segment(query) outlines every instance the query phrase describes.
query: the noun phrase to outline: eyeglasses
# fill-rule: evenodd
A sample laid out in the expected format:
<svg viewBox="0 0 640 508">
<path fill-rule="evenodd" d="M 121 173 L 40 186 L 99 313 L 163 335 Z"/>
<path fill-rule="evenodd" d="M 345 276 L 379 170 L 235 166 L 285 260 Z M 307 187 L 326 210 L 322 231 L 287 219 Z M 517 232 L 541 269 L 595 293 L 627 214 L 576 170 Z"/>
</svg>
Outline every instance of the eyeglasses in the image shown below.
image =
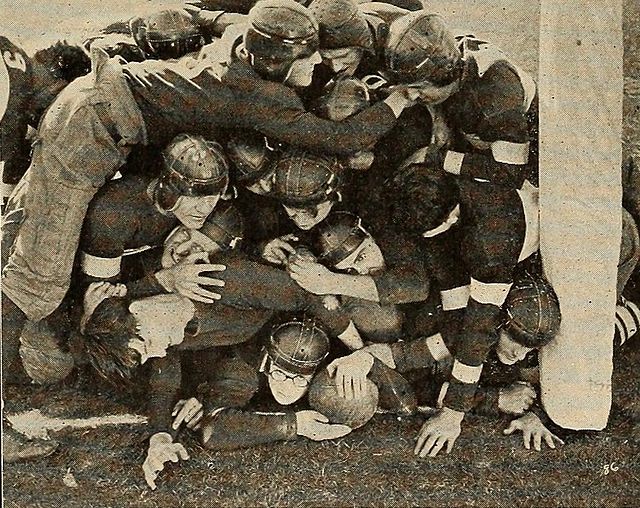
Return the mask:
<svg viewBox="0 0 640 508">
<path fill-rule="evenodd" d="M 270 372 L 269 371 L 269 375 L 274 381 L 282 382 L 288 379 L 293 381 L 294 386 L 301 388 L 305 388 L 309 386 L 309 380 L 305 377 L 301 375 L 297 375 L 291 376 L 280 370 L 276 369 Z"/>
</svg>

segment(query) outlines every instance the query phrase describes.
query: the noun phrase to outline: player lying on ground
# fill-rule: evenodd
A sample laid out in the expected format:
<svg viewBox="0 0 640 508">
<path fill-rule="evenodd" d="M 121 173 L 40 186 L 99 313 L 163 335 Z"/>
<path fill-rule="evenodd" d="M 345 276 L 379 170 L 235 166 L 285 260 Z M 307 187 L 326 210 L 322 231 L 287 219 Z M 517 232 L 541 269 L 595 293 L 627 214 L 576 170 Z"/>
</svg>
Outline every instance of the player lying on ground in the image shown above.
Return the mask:
<svg viewBox="0 0 640 508">
<path fill-rule="evenodd" d="M 560 308 L 553 289 L 542 277 L 525 272 L 517 278 L 503 307 L 503 322 L 495 332 L 498 338 L 487 360 L 474 400 L 474 412 L 492 417 L 501 413 L 519 415 L 503 432 L 508 435 L 521 430 L 525 449 L 541 450 L 542 442 L 553 448 L 563 441 L 548 428 L 557 429 L 547 416 L 537 396 L 538 375 L 536 357 L 529 354 L 552 341 L 560 326 Z M 428 402 L 441 405 L 445 386 L 453 364 L 456 346 L 440 334 L 403 342 L 370 345 L 334 362 L 337 377 L 346 379 L 346 385 L 358 385 L 377 360 L 401 372 L 408 372 L 424 369 L 429 375 L 427 381 L 431 386 L 427 393 L 434 393 L 437 399 Z M 618 309 L 616 315 L 618 323 L 615 338 L 615 347 L 619 348 L 630 338 L 636 335 L 640 325 L 640 310 L 634 302 L 626 301 Z M 420 433 L 413 453 L 422 457 L 435 456 L 433 437 Z M 416 386 L 416 390 L 425 390 L 424 386 Z"/>
</svg>

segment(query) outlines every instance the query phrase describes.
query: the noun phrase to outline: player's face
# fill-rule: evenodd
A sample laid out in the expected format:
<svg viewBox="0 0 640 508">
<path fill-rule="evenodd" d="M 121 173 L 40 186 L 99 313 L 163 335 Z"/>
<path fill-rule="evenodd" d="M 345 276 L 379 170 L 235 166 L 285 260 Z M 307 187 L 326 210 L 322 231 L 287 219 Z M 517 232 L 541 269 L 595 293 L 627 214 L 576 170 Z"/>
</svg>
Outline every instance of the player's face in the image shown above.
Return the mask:
<svg viewBox="0 0 640 508">
<path fill-rule="evenodd" d="M 496 350 L 497 356 L 502 363 L 506 365 L 512 365 L 524 359 L 526 356 L 532 349 L 522 345 L 513 340 L 505 330 L 500 330 L 500 335 Z"/>
<path fill-rule="evenodd" d="M 292 64 L 286 77 L 285 82 L 288 86 L 295 87 L 306 87 L 311 84 L 315 66 L 321 62 L 322 62 L 322 58 L 319 52 L 316 52 L 308 57 L 295 60 Z"/>
<path fill-rule="evenodd" d="M 204 223 L 209 214 L 212 212 L 220 198 L 220 195 L 212 196 L 180 196 L 177 201 L 175 206 L 172 211 L 178 220 L 186 227 L 190 229 L 199 229 Z"/>
<path fill-rule="evenodd" d="M 349 48 L 327 49 L 320 50 L 323 62 L 326 66 L 330 67 L 333 72 L 345 76 L 352 76 L 355 72 L 361 61 L 363 52 L 362 48 L 348 47 Z"/>
<path fill-rule="evenodd" d="M 287 214 L 294 223 L 302 230 L 309 230 L 318 224 L 327 217 L 333 206 L 333 201 L 326 201 L 319 204 L 305 208 L 295 208 L 284 205 L 283 206 Z"/>
<path fill-rule="evenodd" d="M 370 235 L 360 245 L 360 246 L 346 258 L 335 265 L 335 268 L 342 271 L 354 271 L 360 275 L 369 275 L 384 269 L 385 265 L 383 255 L 379 247 Z"/>
<path fill-rule="evenodd" d="M 213 240 L 199 231 L 189 229 L 181 225 L 166 239 L 165 244 L 163 257 L 168 256 L 172 262 L 172 264 L 176 264 L 186 257 L 197 252 L 205 252 L 211 254 L 217 253 L 221 250 L 221 246 Z"/>
<path fill-rule="evenodd" d="M 141 356 L 141 363 L 145 363 L 149 358 L 161 358 L 166 356 L 168 347 L 180 344 L 184 338 L 184 329 L 194 313 L 193 306 L 189 301 L 186 305 L 181 296 L 173 294 L 164 294 L 136 300 L 129 305 L 129 310 L 136 320 L 137 337 L 130 341 L 129 346 L 139 352 Z"/>
<path fill-rule="evenodd" d="M 268 385 L 275 400 L 280 404 L 285 405 L 289 405 L 294 403 L 301 399 L 307 393 L 313 374 L 309 374 L 305 375 L 292 373 L 281 368 L 270 362 L 269 368 L 267 373 L 268 377 Z"/>
</svg>

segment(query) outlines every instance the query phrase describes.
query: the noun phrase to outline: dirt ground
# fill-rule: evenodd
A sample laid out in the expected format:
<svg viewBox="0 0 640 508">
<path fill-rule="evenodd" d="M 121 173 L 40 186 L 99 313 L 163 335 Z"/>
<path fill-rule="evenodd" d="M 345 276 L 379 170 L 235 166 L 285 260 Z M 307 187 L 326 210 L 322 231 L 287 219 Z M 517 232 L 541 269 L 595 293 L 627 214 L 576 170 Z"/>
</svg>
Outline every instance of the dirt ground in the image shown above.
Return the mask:
<svg viewBox="0 0 640 508">
<path fill-rule="evenodd" d="M 609 426 L 604 432 L 569 436 L 566 445 L 555 451 L 525 451 L 519 438 L 501 435 L 509 420 L 469 419 L 452 455 L 421 461 L 412 456 L 413 440 L 424 419 L 377 416 L 369 425 L 340 440 L 318 444 L 303 440 L 232 452 L 207 452 L 190 443 L 191 460 L 162 474 L 157 492 L 148 491 L 141 472 L 144 450 L 140 442 L 144 432 L 140 426 L 60 431 L 54 435 L 62 444 L 57 454 L 37 462 L 7 465 L 3 474 L 4 501 L 8 507 L 19 507 L 226 506 L 235 507 L 258 506 L 397 506 L 637 506 L 640 498 L 640 388 L 638 369 L 640 362 L 640 340 L 634 340 L 617 359 L 614 380 L 614 406 Z M 81 38 L 109 22 L 175 2 L 111 0 L 41 1 L 3 0 L 3 33 L 32 51 L 61 38 Z M 484 0 L 451 0 L 434 2 L 438 10 L 450 18 L 454 26 L 486 37 L 508 50 L 525 69 L 535 74 L 537 65 L 537 2 L 518 0 L 499 2 Z M 19 402 L 15 409 L 39 408 L 49 416 L 80 417 L 133 411 L 103 391 L 88 388 L 79 380 L 61 386 L 9 388 L 6 399 Z M 625 0 L 625 153 L 637 151 L 640 143 L 640 1 Z M 7 11 L 14 22 L 6 26 Z"/>
</svg>

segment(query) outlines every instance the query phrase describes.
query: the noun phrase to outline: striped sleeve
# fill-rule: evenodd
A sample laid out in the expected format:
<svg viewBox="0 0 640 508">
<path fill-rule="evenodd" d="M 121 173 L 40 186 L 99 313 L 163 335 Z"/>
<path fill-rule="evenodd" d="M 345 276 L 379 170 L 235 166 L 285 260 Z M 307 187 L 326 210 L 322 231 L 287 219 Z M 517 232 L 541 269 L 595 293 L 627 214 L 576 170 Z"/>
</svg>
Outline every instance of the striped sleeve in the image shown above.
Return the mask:
<svg viewBox="0 0 640 508">
<path fill-rule="evenodd" d="M 500 307 L 493 303 L 482 303 L 475 299 L 478 295 L 474 295 L 472 286 L 471 297 L 465 313 L 463 328 L 459 340 L 456 344 L 456 354 L 448 388 L 443 403 L 447 407 L 459 411 L 467 412 L 473 408 L 477 388 L 485 361 L 491 348 L 498 338 L 495 331 L 499 322 Z"/>
</svg>

